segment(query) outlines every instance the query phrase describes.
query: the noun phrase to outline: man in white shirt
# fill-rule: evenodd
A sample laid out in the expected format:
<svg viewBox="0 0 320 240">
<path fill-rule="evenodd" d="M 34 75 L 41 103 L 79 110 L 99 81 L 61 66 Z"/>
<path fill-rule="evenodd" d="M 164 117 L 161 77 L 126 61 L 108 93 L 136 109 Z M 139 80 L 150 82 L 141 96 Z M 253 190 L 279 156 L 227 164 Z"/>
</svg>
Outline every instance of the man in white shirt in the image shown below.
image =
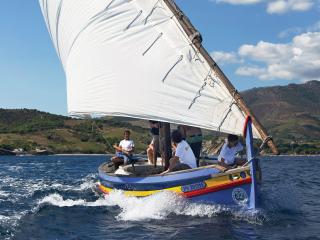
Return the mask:
<svg viewBox="0 0 320 240">
<path fill-rule="evenodd" d="M 220 164 L 221 165 L 227 168 L 228 168 L 233 165 L 241 165 L 245 163 L 245 160 L 239 159 L 238 159 L 235 157 L 237 153 L 243 150 L 243 146 L 239 141 L 238 136 L 231 134 L 229 134 L 226 142 L 223 146 L 218 157 L 218 160 Z"/>
<path fill-rule="evenodd" d="M 195 168 L 197 167 L 196 160 L 196 159 L 192 150 L 188 143 L 184 140 L 182 138 L 181 134 L 178 130 L 174 130 L 171 135 L 172 144 L 175 151 L 174 157 L 170 159 L 170 164 L 168 169 L 161 174 L 163 174 L 174 171 L 178 171 L 188 169 Z"/>
<path fill-rule="evenodd" d="M 115 148 L 116 152 L 116 156 L 112 157 L 112 159 L 111 159 L 115 166 L 115 169 L 118 169 L 119 166 L 123 164 L 125 164 L 125 165 L 129 162 L 131 157 L 134 150 L 134 144 L 133 140 L 130 140 L 130 132 L 129 130 L 125 130 L 124 133 L 124 138 L 121 142 L 120 140 L 119 146 L 115 145 L 113 147 Z"/>
</svg>

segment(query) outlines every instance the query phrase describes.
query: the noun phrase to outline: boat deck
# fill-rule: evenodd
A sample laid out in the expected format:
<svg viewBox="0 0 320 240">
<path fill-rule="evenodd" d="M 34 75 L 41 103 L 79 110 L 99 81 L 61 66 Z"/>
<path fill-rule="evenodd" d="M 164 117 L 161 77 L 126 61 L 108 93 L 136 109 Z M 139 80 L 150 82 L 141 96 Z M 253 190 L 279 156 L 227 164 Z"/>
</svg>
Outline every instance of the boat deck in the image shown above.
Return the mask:
<svg viewBox="0 0 320 240">
<path fill-rule="evenodd" d="M 119 169 L 115 170 L 113 164 L 109 162 L 107 162 L 103 164 L 99 167 L 99 171 L 104 173 L 108 175 L 121 176 L 121 175 L 125 176 L 138 177 L 144 177 L 157 175 L 163 172 L 164 171 L 164 167 L 160 165 L 160 164 L 155 167 L 154 165 L 150 165 L 146 160 L 139 160 L 138 162 L 133 165 L 120 166 Z M 166 175 L 179 173 L 196 171 L 200 169 L 211 168 L 218 169 L 219 173 L 223 173 L 231 171 L 232 169 L 227 170 L 226 168 L 220 165 L 215 161 L 209 160 L 201 160 L 200 163 L 201 166 L 197 168 L 178 171 L 167 173 Z"/>
</svg>

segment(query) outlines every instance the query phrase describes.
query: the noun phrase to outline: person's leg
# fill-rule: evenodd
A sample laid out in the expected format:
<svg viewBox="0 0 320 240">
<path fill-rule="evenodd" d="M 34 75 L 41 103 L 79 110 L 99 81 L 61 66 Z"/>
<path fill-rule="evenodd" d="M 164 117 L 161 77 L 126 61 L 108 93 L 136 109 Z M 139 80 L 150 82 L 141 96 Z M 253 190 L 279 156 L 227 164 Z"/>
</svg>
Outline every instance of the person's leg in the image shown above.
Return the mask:
<svg viewBox="0 0 320 240">
<path fill-rule="evenodd" d="M 153 160 L 153 149 L 150 144 L 147 150 L 148 162 L 148 163 L 152 165 L 154 163 Z"/>
<path fill-rule="evenodd" d="M 124 160 L 122 158 L 118 157 L 113 157 L 112 159 L 112 163 L 113 162 L 115 166 L 115 170 L 119 168 L 120 165 L 124 164 Z"/>
<path fill-rule="evenodd" d="M 153 154 L 152 158 L 153 160 L 153 164 L 156 165 L 157 163 L 157 157 L 160 152 L 160 147 L 159 136 L 154 136 L 153 139 Z"/>
<path fill-rule="evenodd" d="M 242 166 L 243 165 L 247 162 L 246 159 L 244 159 L 236 158 L 235 160 L 235 164 L 238 166 Z"/>
<path fill-rule="evenodd" d="M 200 142 L 191 143 L 190 146 L 194 154 L 196 159 L 197 167 L 199 167 L 199 163 L 201 150 L 202 146 L 202 141 Z"/>
</svg>

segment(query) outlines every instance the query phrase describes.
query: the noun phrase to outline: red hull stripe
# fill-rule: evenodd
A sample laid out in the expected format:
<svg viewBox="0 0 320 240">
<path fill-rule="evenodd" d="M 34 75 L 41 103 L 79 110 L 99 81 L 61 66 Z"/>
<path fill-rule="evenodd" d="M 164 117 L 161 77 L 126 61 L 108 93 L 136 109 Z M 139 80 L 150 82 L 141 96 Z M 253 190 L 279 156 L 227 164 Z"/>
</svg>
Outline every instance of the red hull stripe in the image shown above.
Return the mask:
<svg viewBox="0 0 320 240">
<path fill-rule="evenodd" d="M 182 195 L 188 198 L 206 194 L 213 192 L 215 192 L 226 189 L 241 185 L 251 183 L 251 178 L 245 178 L 247 179 L 240 180 L 236 180 L 230 183 L 225 184 L 217 186 L 210 187 L 202 189 L 189 192 L 185 193 Z"/>
</svg>

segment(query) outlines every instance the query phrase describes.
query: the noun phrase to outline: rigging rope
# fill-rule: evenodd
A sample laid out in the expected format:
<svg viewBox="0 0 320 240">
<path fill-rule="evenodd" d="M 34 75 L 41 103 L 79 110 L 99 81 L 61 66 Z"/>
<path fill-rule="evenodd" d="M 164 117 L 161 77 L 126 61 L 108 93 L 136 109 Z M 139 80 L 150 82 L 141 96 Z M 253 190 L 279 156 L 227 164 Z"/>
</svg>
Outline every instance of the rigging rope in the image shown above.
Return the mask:
<svg viewBox="0 0 320 240">
<path fill-rule="evenodd" d="M 104 136 L 101 129 L 99 127 L 93 119 L 92 125 L 95 125 L 97 129 L 101 135 L 103 139 L 104 139 L 108 146 L 110 150 L 114 150 L 114 148 L 113 147 L 107 139 L 105 136 L 104 138 Z"/>
<path fill-rule="evenodd" d="M 115 3 L 115 0 L 111 0 L 109 4 L 106 6 L 105 10 L 109 8 L 114 1 Z"/>
<path fill-rule="evenodd" d="M 144 26 L 146 24 L 149 18 L 153 13 L 156 8 L 162 8 L 156 5 L 158 4 L 160 0 L 158 0 L 154 5 L 152 9 L 145 19 L 144 22 Z"/>
<path fill-rule="evenodd" d="M 259 148 L 259 152 L 262 151 L 262 150 L 268 141 L 273 140 L 272 136 L 267 136 L 263 141 Z"/>
<path fill-rule="evenodd" d="M 210 75 L 212 74 L 212 70 L 210 69 L 207 75 L 204 79 L 203 85 L 200 88 L 196 94 L 196 95 L 190 104 L 188 108 L 189 109 L 191 108 L 196 101 L 196 99 L 202 96 L 201 92 L 202 92 L 207 84 L 209 84 L 209 86 L 213 88 L 214 87 L 214 83 L 220 84 Z M 216 98 L 214 99 L 221 101 L 220 99 Z"/>
<path fill-rule="evenodd" d="M 232 110 L 232 106 L 237 103 L 233 100 L 232 100 L 231 104 L 229 106 L 228 112 L 226 114 L 219 125 L 218 130 L 219 132 L 220 130 L 220 129 L 225 121 L 227 117 Z"/>
</svg>

